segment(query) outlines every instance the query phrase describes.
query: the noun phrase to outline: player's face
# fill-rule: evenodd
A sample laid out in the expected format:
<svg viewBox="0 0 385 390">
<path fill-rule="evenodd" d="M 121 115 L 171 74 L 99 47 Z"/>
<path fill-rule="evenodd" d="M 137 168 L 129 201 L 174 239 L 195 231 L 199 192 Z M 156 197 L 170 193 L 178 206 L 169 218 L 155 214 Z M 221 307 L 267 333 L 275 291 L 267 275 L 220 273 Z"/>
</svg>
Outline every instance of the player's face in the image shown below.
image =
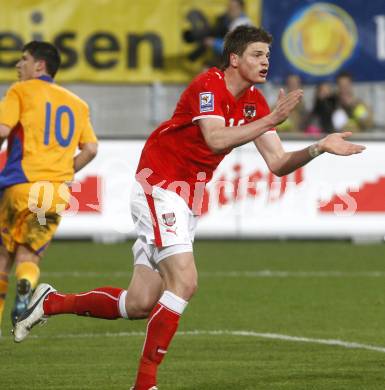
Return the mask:
<svg viewBox="0 0 385 390">
<path fill-rule="evenodd" d="M 266 80 L 269 64 L 270 51 L 268 43 L 258 42 L 253 43 L 249 44 L 244 52 L 241 56 L 237 56 L 237 65 L 238 71 L 243 79 L 247 80 L 251 84 L 260 83 L 264 83 Z"/>
<path fill-rule="evenodd" d="M 23 81 L 28 80 L 36 77 L 37 72 L 41 66 L 41 61 L 35 60 L 32 56 L 28 51 L 25 51 L 22 55 L 21 59 L 17 62 L 16 67 L 18 75 L 18 80 Z"/>
</svg>

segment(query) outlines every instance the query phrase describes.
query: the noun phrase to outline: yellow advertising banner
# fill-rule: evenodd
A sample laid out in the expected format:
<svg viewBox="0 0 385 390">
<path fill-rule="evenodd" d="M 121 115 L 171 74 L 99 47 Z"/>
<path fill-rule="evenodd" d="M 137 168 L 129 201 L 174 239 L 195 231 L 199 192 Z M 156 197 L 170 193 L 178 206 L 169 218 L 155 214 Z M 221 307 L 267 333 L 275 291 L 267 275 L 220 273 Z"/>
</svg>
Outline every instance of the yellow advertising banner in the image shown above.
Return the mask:
<svg viewBox="0 0 385 390">
<path fill-rule="evenodd" d="M 156 81 L 169 82 L 186 82 L 201 69 L 202 65 L 210 54 L 202 48 L 202 42 L 208 29 L 226 9 L 228 0 L 88 0 L 84 1 L 74 0 L 0 0 L 0 81 L 13 81 L 16 75 L 14 67 L 20 55 L 20 50 L 24 44 L 34 39 L 50 41 L 58 47 L 62 56 L 62 66 L 58 76 L 58 81 L 80 81 L 113 83 L 117 82 L 144 83 Z M 246 0 L 246 14 L 256 26 L 260 21 L 260 0 Z"/>
</svg>

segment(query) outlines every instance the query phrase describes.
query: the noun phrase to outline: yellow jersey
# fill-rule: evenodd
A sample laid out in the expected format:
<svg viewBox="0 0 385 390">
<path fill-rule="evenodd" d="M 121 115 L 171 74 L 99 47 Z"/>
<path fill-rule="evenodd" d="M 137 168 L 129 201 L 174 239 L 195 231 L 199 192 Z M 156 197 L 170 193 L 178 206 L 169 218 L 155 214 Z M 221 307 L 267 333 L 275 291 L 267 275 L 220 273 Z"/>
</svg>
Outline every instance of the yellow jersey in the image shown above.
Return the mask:
<svg viewBox="0 0 385 390">
<path fill-rule="evenodd" d="M 0 174 L 0 190 L 15 184 L 21 183 L 42 181 L 61 182 L 72 180 L 74 173 L 74 156 L 79 144 L 98 142 L 90 121 L 88 105 L 79 97 L 62 87 L 54 83 L 52 78 L 48 76 L 43 76 L 38 78 L 15 83 L 7 92 L 5 97 L 0 103 L 0 124 L 4 124 L 12 129 L 7 139 L 7 162 Z"/>
</svg>

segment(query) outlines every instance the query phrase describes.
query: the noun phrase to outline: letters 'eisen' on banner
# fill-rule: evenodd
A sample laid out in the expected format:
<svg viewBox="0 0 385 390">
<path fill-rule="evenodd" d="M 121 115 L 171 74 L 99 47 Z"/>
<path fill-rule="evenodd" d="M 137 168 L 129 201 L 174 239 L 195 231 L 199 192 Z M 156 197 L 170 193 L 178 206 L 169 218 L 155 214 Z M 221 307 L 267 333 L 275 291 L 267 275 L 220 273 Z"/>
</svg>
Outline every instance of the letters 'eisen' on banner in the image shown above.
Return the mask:
<svg viewBox="0 0 385 390">
<path fill-rule="evenodd" d="M 123 0 L 89 0 L 85 1 L 73 0 L 18 0 L 12 1 L 0 0 L 0 81 L 13 81 L 16 75 L 14 67 L 20 55 L 20 50 L 25 43 L 33 39 L 50 41 L 58 47 L 61 53 L 63 62 L 57 81 L 71 81 L 148 83 L 153 81 L 172 82 L 189 82 L 201 69 L 209 54 L 202 42 L 207 37 L 216 18 L 226 10 L 227 0 L 147 0 L 143 1 Z M 248 15 L 255 25 L 260 21 L 260 0 L 246 1 Z"/>
</svg>

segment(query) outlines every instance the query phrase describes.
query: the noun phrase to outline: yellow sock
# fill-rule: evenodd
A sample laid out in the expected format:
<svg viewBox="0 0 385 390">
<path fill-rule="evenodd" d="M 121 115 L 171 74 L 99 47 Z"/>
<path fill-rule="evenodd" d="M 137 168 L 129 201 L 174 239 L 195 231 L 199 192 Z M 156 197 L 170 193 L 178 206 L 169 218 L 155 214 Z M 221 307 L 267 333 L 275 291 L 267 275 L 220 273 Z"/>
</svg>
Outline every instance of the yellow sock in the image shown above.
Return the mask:
<svg viewBox="0 0 385 390">
<path fill-rule="evenodd" d="M 17 265 L 15 273 L 17 280 L 23 279 L 27 279 L 31 284 L 31 288 L 34 289 L 36 286 L 38 282 L 40 275 L 40 269 L 38 265 L 32 262 L 22 262 Z"/>
<path fill-rule="evenodd" d="M 1 326 L 2 317 L 4 309 L 6 294 L 7 296 L 8 286 L 8 276 L 6 273 L 0 272 L 0 324 Z"/>
</svg>

